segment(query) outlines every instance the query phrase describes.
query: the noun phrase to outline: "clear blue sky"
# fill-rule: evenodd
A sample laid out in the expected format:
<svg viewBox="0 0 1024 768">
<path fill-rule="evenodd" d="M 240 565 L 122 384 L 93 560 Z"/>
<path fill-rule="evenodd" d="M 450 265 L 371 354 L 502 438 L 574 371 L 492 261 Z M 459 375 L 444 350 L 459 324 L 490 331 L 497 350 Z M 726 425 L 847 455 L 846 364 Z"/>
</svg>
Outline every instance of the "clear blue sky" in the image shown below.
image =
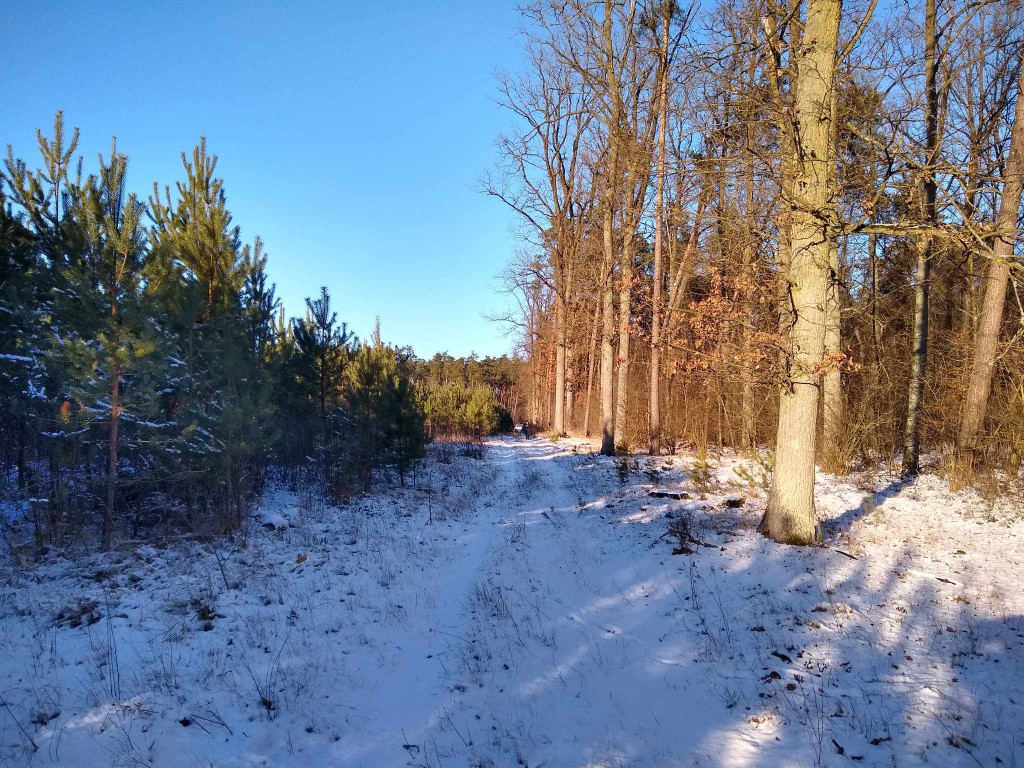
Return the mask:
<svg viewBox="0 0 1024 768">
<path fill-rule="evenodd" d="M 0 143 L 36 166 L 35 127 L 50 129 L 55 111 L 63 108 L 66 122 L 81 127 L 80 151 L 90 172 L 98 151 L 108 152 L 112 134 L 130 158 L 130 187 L 147 196 L 154 180 L 168 185 L 183 177 L 179 156 L 205 134 L 225 182 L 229 205 L 246 241 L 260 234 L 270 255 L 269 272 L 290 315 L 304 313 L 303 297 L 329 286 L 341 317 L 366 338 L 379 314 L 385 340 L 413 346 L 422 357 L 444 349 L 453 354 L 501 354 L 510 343 L 482 314 L 505 306 L 494 278 L 513 250 L 508 214 L 498 202 L 475 191 L 476 180 L 495 158 L 494 139 L 511 118 L 495 105 L 494 69 L 516 69 L 522 60 L 517 33 L 520 21 L 512 0 L 280 2 L 115 2 L 7 0 L 0 5 L 0 69 L 3 73 Z"/>
</svg>

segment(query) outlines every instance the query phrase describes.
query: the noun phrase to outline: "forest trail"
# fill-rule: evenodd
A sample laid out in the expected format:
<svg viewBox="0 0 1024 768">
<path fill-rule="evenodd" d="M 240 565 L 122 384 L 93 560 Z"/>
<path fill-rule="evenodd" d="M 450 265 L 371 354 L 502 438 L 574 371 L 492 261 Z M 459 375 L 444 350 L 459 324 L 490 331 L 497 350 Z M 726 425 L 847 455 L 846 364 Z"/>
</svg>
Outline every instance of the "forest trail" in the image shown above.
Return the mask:
<svg viewBox="0 0 1024 768">
<path fill-rule="evenodd" d="M 1003 609 L 964 610 L 967 604 L 1006 592 L 1000 575 L 973 573 L 969 598 L 909 565 L 920 562 L 906 535 L 878 532 L 904 545 L 877 551 L 874 564 L 851 560 L 828 550 L 779 547 L 755 533 L 760 503 L 730 509 L 725 499 L 736 497 L 732 459 L 714 469 L 707 494 L 694 487 L 689 457 L 615 459 L 596 455 L 587 440 L 533 441 L 488 443 L 486 462 L 503 478 L 471 523 L 480 532 L 466 564 L 457 566 L 464 596 L 457 619 L 460 630 L 443 653 L 445 688 L 407 760 L 409 766 L 475 765 L 616 766 L 801 766 L 843 764 L 888 765 L 896 754 L 909 764 L 957 765 L 986 736 L 993 756 L 1014 754 L 1011 734 L 983 734 L 990 717 L 977 693 L 998 684 L 1010 647 L 1021 648 L 1019 613 L 1002 624 L 989 618 Z M 672 556 L 673 541 L 663 537 L 666 523 L 681 518 L 692 522 L 694 538 L 703 542 L 690 557 Z M 953 688 L 922 686 L 953 658 Z M 652 499 L 648 492 L 662 484 L 689 491 L 689 499 Z M 838 514 L 846 490 L 828 488 L 824 515 Z M 927 649 L 920 643 L 938 622 L 945 628 Z M 988 638 L 986 652 L 967 650 L 981 637 Z"/>
<path fill-rule="evenodd" d="M 1021 750 L 1013 724 L 1024 719 L 1015 692 L 1024 680 L 1024 601 L 1016 587 L 1024 577 L 1024 524 L 1010 507 L 988 507 L 930 477 L 892 490 L 886 477 L 820 478 L 820 510 L 837 545 L 857 560 L 828 549 L 780 547 L 755 532 L 765 499 L 750 483 L 751 461 L 726 455 L 703 467 L 693 455 L 600 457 L 590 441 L 498 438 L 478 449 L 436 444 L 410 481 L 331 506 L 312 490 L 280 480 L 267 491 L 245 543 L 187 541 L 4 571 L 0 583 L 0 683 L 8 717 L 0 723 L 0 764 L 152 766 L 208 765 L 220 768 L 440 766 L 680 766 L 819 766 L 964 765 L 969 752 L 983 764 L 1012 763 Z M 667 528 L 683 521 L 694 539 L 682 555 Z M 856 515 L 869 485 L 875 501 Z"/>
<path fill-rule="evenodd" d="M 562 465 L 553 459 L 564 452 L 564 447 L 537 438 L 529 440 L 488 441 L 481 461 L 467 468 L 484 480 L 484 491 L 473 499 L 474 512 L 465 518 L 466 528 L 453 539 L 451 548 L 433 566 L 439 577 L 425 613 L 418 616 L 396 642 L 397 663 L 377 685 L 367 717 L 378 725 L 371 738 L 361 735 L 353 749 L 340 748 L 336 755 L 343 763 L 364 766 L 417 764 L 460 754 L 473 746 L 475 722 L 457 723 L 465 714 L 464 698 L 482 687 L 485 678 L 494 679 L 490 647 L 480 631 L 489 618 L 514 618 L 505 610 L 512 596 L 534 593 L 532 568 L 506 568 L 510 546 L 516 549 L 530 539 L 530 556 L 557 562 L 564 549 L 560 536 L 553 536 L 551 523 L 574 507 L 572 488 L 566 486 Z"/>
<path fill-rule="evenodd" d="M 359 765 L 398 765 L 416 753 L 416 746 L 430 727 L 436 724 L 458 694 L 445 663 L 457 655 L 457 645 L 462 642 L 468 620 L 466 608 L 472 587 L 481 576 L 503 521 L 502 513 L 509 499 L 515 499 L 522 476 L 522 453 L 515 444 L 504 442 L 490 445 L 485 460 L 488 470 L 483 473 L 488 480 L 485 492 L 476 499 L 477 510 L 466 529 L 453 539 L 451 550 L 434 567 L 440 577 L 427 603 L 428 609 L 397 641 L 398 663 L 378 685 L 371 704 L 371 719 L 382 726 L 372 738 L 361 738 L 359 744 L 349 751 L 343 749 L 340 757 Z"/>
</svg>

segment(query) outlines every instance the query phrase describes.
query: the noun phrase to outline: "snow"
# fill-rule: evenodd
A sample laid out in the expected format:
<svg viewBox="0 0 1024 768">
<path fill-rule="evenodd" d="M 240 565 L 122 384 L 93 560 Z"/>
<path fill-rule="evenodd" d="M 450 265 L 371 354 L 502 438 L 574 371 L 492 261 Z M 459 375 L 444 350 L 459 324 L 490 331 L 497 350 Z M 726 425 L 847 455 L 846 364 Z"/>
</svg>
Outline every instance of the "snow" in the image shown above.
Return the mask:
<svg viewBox="0 0 1024 768">
<path fill-rule="evenodd" d="M 712 461 L 711 487 L 699 488 L 688 476 L 693 457 L 636 458 L 632 467 L 594 454 L 587 440 L 488 442 L 482 461 L 440 445 L 417 474 L 415 487 L 389 489 L 332 509 L 305 488 L 272 487 L 245 535 L 232 542 L 184 542 L 0 572 L 0 759 L 12 764 L 32 762 L 65 766 L 617 766 L 1012 765 L 1023 751 L 1021 686 L 1024 681 L 1024 525 L 1019 494 L 989 501 L 972 492 L 950 493 L 941 477 L 925 475 L 911 485 L 881 475 L 819 476 L 817 494 L 828 537 L 826 548 L 782 548 L 755 533 L 765 499 L 751 484 L 757 465 L 731 456 Z M 680 542 L 665 531 L 686 520 L 691 554 L 671 554 Z"/>
</svg>

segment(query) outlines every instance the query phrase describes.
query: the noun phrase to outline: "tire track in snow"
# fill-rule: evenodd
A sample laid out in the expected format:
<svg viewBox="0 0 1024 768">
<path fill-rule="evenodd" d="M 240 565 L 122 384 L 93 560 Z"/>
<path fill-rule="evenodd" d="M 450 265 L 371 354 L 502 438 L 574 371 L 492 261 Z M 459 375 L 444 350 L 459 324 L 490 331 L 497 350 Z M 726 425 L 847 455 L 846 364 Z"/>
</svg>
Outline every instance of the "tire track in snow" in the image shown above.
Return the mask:
<svg viewBox="0 0 1024 768">
<path fill-rule="evenodd" d="M 478 501 L 464 530 L 453 543 L 454 555 L 449 559 L 440 558 L 430 565 L 443 575 L 433 598 L 436 604 L 425 632 L 420 621 L 404 628 L 399 643 L 399 664 L 385 676 L 385 681 L 375 693 L 372 708 L 379 716 L 378 725 L 369 727 L 373 737 L 367 739 L 365 733 L 360 743 L 340 746 L 335 755 L 343 765 L 366 766 L 422 764 L 425 737 L 455 705 L 459 694 L 453 688 L 458 678 L 453 667 L 453 660 L 471 622 L 466 609 L 467 600 L 474 585 L 485 571 L 510 499 L 514 499 L 522 480 L 522 463 L 517 444 L 500 441 L 488 442 L 479 471 L 497 470 L 498 479 Z"/>
</svg>

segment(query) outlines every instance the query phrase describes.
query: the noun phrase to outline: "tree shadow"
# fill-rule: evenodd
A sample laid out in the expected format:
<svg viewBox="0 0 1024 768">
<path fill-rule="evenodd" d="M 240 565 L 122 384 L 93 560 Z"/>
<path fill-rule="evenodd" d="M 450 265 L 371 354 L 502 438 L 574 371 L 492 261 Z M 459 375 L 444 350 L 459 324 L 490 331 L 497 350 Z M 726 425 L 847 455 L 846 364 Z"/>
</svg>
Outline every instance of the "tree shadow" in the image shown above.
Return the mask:
<svg viewBox="0 0 1024 768">
<path fill-rule="evenodd" d="M 452 750 L 493 764 L 605 766 L 702 765 L 714 766 L 965 765 L 1014 765 L 1024 709 L 1012 692 L 1024 678 L 1024 619 L 983 590 L 924 572 L 910 543 L 869 558 L 849 558 L 828 549 L 778 546 L 753 532 L 759 509 L 728 510 L 713 495 L 703 503 L 649 499 L 634 487 L 619 487 L 610 465 L 588 464 L 585 503 L 569 504 L 572 493 L 555 494 L 560 479 L 577 470 L 570 457 L 530 452 L 531 459 L 552 469 L 536 495 L 519 512 L 530 524 L 502 565 L 503 614 L 487 617 L 473 643 L 474 652 L 491 659 L 490 670 L 464 700 L 452 726 L 474 726 L 473 713 L 487 713 L 488 739 L 473 750 L 451 735 Z M 661 536 L 670 517 L 690 514 L 704 544 L 691 556 L 671 556 L 671 541 Z M 897 480 L 871 497 L 876 506 L 898 494 L 907 482 Z M 864 504 L 839 518 L 847 530 L 867 511 Z"/>
<path fill-rule="evenodd" d="M 827 536 L 837 534 L 849 530 L 856 521 L 869 514 L 890 499 L 899 495 L 902 490 L 913 483 L 914 478 L 898 477 L 889 482 L 884 488 L 866 496 L 858 506 L 850 508 L 837 516 L 822 522 L 822 526 Z"/>
</svg>

